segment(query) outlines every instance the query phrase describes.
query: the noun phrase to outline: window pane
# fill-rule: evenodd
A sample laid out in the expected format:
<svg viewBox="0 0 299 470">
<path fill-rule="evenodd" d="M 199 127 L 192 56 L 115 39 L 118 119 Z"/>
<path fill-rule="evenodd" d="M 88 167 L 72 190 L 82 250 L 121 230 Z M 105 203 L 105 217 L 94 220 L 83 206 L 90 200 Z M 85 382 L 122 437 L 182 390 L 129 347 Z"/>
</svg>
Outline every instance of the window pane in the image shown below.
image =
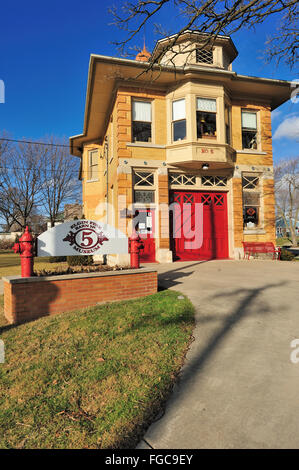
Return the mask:
<svg viewBox="0 0 299 470">
<path fill-rule="evenodd" d="M 150 191 L 144 190 L 146 191 L 139 190 L 135 190 L 134 193 L 134 202 L 137 203 L 150 203 L 154 202 L 154 191 Z"/>
<path fill-rule="evenodd" d="M 150 172 L 145 172 L 137 171 L 135 172 L 134 173 L 134 180 L 133 178 L 134 185 L 145 186 L 153 186 L 154 184 L 154 174 Z"/>
<path fill-rule="evenodd" d="M 260 204 L 260 194 L 257 192 L 243 191 L 243 202 L 244 206 L 259 206 Z"/>
<path fill-rule="evenodd" d="M 132 125 L 133 141 L 147 142 L 151 142 L 151 123 L 149 122 L 143 122 L 133 121 Z"/>
<path fill-rule="evenodd" d="M 243 176 L 242 179 L 242 185 L 243 189 L 255 189 L 258 187 L 259 183 L 259 177 L 257 176 Z"/>
<path fill-rule="evenodd" d="M 256 113 L 253 113 L 242 111 L 242 127 L 244 128 L 251 129 L 255 129 L 256 131 L 257 126 Z"/>
<path fill-rule="evenodd" d="M 252 228 L 256 227 L 259 223 L 259 208 L 254 206 L 245 206 L 243 209 L 243 217 L 244 225 L 248 228 Z"/>
<path fill-rule="evenodd" d="M 213 62 L 213 52 L 214 51 L 197 48 L 196 51 L 196 62 L 200 62 L 210 64 L 214 63 Z"/>
<path fill-rule="evenodd" d="M 186 120 L 180 120 L 182 121 L 177 121 L 173 122 L 173 140 L 175 141 L 182 140 L 186 138 Z"/>
<path fill-rule="evenodd" d="M 205 113 L 197 111 L 197 136 L 198 138 L 206 136 L 216 136 L 216 114 L 212 113 Z"/>
<path fill-rule="evenodd" d="M 132 113 L 133 121 L 136 121 L 151 122 L 151 102 L 133 101 L 132 104 Z"/>
<path fill-rule="evenodd" d="M 185 119 L 186 116 L 185 111 L 185 99 L 180 99 L 182 100 L 179 100 L 172 102 L 172 116 L 173 121 Z"/>
<path fill-rule="evenodd" d="M 95 165 L 90 168 L 89 177 L 89 179 L 97 179 L 98 177 L 98 167 L 99 166 Z"/>
<path fill-rule="evenodd" d="M 226 143 L 229 144 L 231 143 L 230 134 L 231 134 L 230 129 L 230 108 L 227 106 L 225 106 L 225 129 L 226 139 Z"/>
<path fill-rule="evenodd" d="M 257 149 L 257 142 L 256 135 L 256 131 L 242 130 L 242 143 L 243 149 Z"/>
<path fill-rule="evenodd" d="M 97 163 L 97 159 L 98 153 L 97 151 L 94 151 L 90 152 L 90 165 L 96 165 Z"/>
<path fill-rule="evenodd" d="M 197 110 L 202 111 L 212 112 L 216 112 L 216 101 L 215 99 L 197 98 Z"/>
</svg>

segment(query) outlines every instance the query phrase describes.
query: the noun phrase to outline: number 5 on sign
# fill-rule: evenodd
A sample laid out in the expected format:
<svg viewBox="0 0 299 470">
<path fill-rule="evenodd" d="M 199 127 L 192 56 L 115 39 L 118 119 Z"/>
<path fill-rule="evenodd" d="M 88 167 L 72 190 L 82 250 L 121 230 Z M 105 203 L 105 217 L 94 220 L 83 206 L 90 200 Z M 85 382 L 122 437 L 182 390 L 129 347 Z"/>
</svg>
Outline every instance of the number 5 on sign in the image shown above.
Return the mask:
<svg viewBox="0 0 299 470">
<path fill-rule="evenodd" d="M 82 236 L 82 243 L 86 241 L 84 240 L 87 240 L 87 243 L 84 243 L 85 248 L 86 247 L 90 247 L 93 243 L 93 238 L 88 235 L 92 235 L 93 232 L 92 231 L 86 232 L 88 231 L 83 231 Z"/>
</svg>

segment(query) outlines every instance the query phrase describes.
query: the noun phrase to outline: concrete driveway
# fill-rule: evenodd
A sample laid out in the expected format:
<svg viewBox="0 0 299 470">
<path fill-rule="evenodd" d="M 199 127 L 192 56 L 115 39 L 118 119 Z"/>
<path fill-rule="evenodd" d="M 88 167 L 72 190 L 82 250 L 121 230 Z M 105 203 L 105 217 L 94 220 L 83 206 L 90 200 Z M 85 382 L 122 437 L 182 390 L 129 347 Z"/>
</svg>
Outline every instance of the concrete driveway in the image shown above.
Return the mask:
<svg viewBox="0 0 299 470">
<path fill-rule="evenodd" d="M 196 262 L 156 265 L 160 274 L 160 282 L 163 286 L 178 290 L 187 295 L 196 307 L 196 327 L 194 333 L 195 339 L 190 349 L 178 383 L 168 403 L 164 416 L 150 426 L 138 448 L 173 449 L 184 448 L 299 448 L 299 361 L 296 365 L 290 361 L 292 339 L 299 338 L 299 262 L 286 262 L 253 260 L 249 261 L 226 261 Z"/>
</svg>

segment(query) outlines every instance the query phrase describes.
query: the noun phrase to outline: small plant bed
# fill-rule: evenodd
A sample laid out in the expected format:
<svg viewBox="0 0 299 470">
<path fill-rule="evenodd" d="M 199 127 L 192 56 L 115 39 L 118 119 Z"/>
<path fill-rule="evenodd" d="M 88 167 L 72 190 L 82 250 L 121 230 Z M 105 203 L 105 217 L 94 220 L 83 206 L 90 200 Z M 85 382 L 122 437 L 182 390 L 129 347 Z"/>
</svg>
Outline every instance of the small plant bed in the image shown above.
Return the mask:
<svg viewBox="0 0 299 470">
<path fill-rule="evenodd" d="M 55 268 L 51 268 L 39 270 L 34 270 L 34 275 L 40 277 L 47 276 L 53 276 L 69 274 L 88 273 L 97 272 L 120 271 L 131 269 L 131 266 L 110 266 L 98 264 L 99 265 L 92 265 L 88 266 L 88 265 L 61 267 L 59 266 Z"/>
<path fill-rule="evenodd" d="M 109 304 L 41 319 L 16 327 L 7 325 L 2 315 L 0 323 L 1 338 L 5 345 L 5 363 L 0 365 L 0 448 L 134 448 L 139 441 L 148 426 L 161 411 L 170 393 L 190 343 L 194 320 L 194 308 L 187 298 L 178 299 L 179 293 L 172 291 L 164 291 L 141 299 Z"/>
<path fill-rule="evenodd" d="M 21 275 L 21 268 L 20 255 L 16 254 L 11 251 L 5 252 L 0 253 L 0 277 L 6 276 Z M 51 257 L 35 257 L 34 260 L 34 266 L 36 270 L 41 270 L 46 269 L 53 270 L 59 268 L 67 268 L 68 266 L 67 262 L 61 263 L 63 262 L 52 263 Z"/>
</svg>

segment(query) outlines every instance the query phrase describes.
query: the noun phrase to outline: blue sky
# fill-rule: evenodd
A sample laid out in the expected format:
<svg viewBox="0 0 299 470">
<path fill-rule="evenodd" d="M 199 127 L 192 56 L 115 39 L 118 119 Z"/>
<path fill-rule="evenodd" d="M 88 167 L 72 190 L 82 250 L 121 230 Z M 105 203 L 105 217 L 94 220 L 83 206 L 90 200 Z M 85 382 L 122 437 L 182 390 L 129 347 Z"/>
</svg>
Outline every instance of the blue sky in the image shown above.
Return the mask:
<svg viewBox="0 0 299 470">
<path fill-rule="evenodd" d="M 117 51 L 111 41 L 124 37 L 117 28 L 109 24 L 113 20 L 107 10 L 114 3 L 119 4 L 120 0 L 85 0 L 84 2 L 76 0 L 26 1 L 14 0 L 1 5 L 1 20 L 0 78 L 5 84 L 5 103 L 0 105 L 0 132 L 6 130 L 14 138 L 41 139 L 46 135 L 69 136 L 82 132 L 88 65 L 90 53 L 117 56 Z M 278 69 L 274 64 L 266 65 L 260 58 L 265 40 L 277 25 L 278 18 L 273 18 L 253 31 L 244 30 L 232 37 L 240 54 L 233 64 L 234 71 L 242 74 L 290 80 L 298 79 L 294 72 L 282 65 Z M 273 114 L 274 159 L 298 156 L 299 104 L 288 101 Z M 178 15 L 168 9 L 157 19 L 173 32 L 179 29 L 182 24 Z M 145 33 L 147 48 L 152 51 L 157 38 L 153 35 L 151 26 L 147 26 Z M 144 32 L 131 44 L 142 47 Z"/>
</svg>

